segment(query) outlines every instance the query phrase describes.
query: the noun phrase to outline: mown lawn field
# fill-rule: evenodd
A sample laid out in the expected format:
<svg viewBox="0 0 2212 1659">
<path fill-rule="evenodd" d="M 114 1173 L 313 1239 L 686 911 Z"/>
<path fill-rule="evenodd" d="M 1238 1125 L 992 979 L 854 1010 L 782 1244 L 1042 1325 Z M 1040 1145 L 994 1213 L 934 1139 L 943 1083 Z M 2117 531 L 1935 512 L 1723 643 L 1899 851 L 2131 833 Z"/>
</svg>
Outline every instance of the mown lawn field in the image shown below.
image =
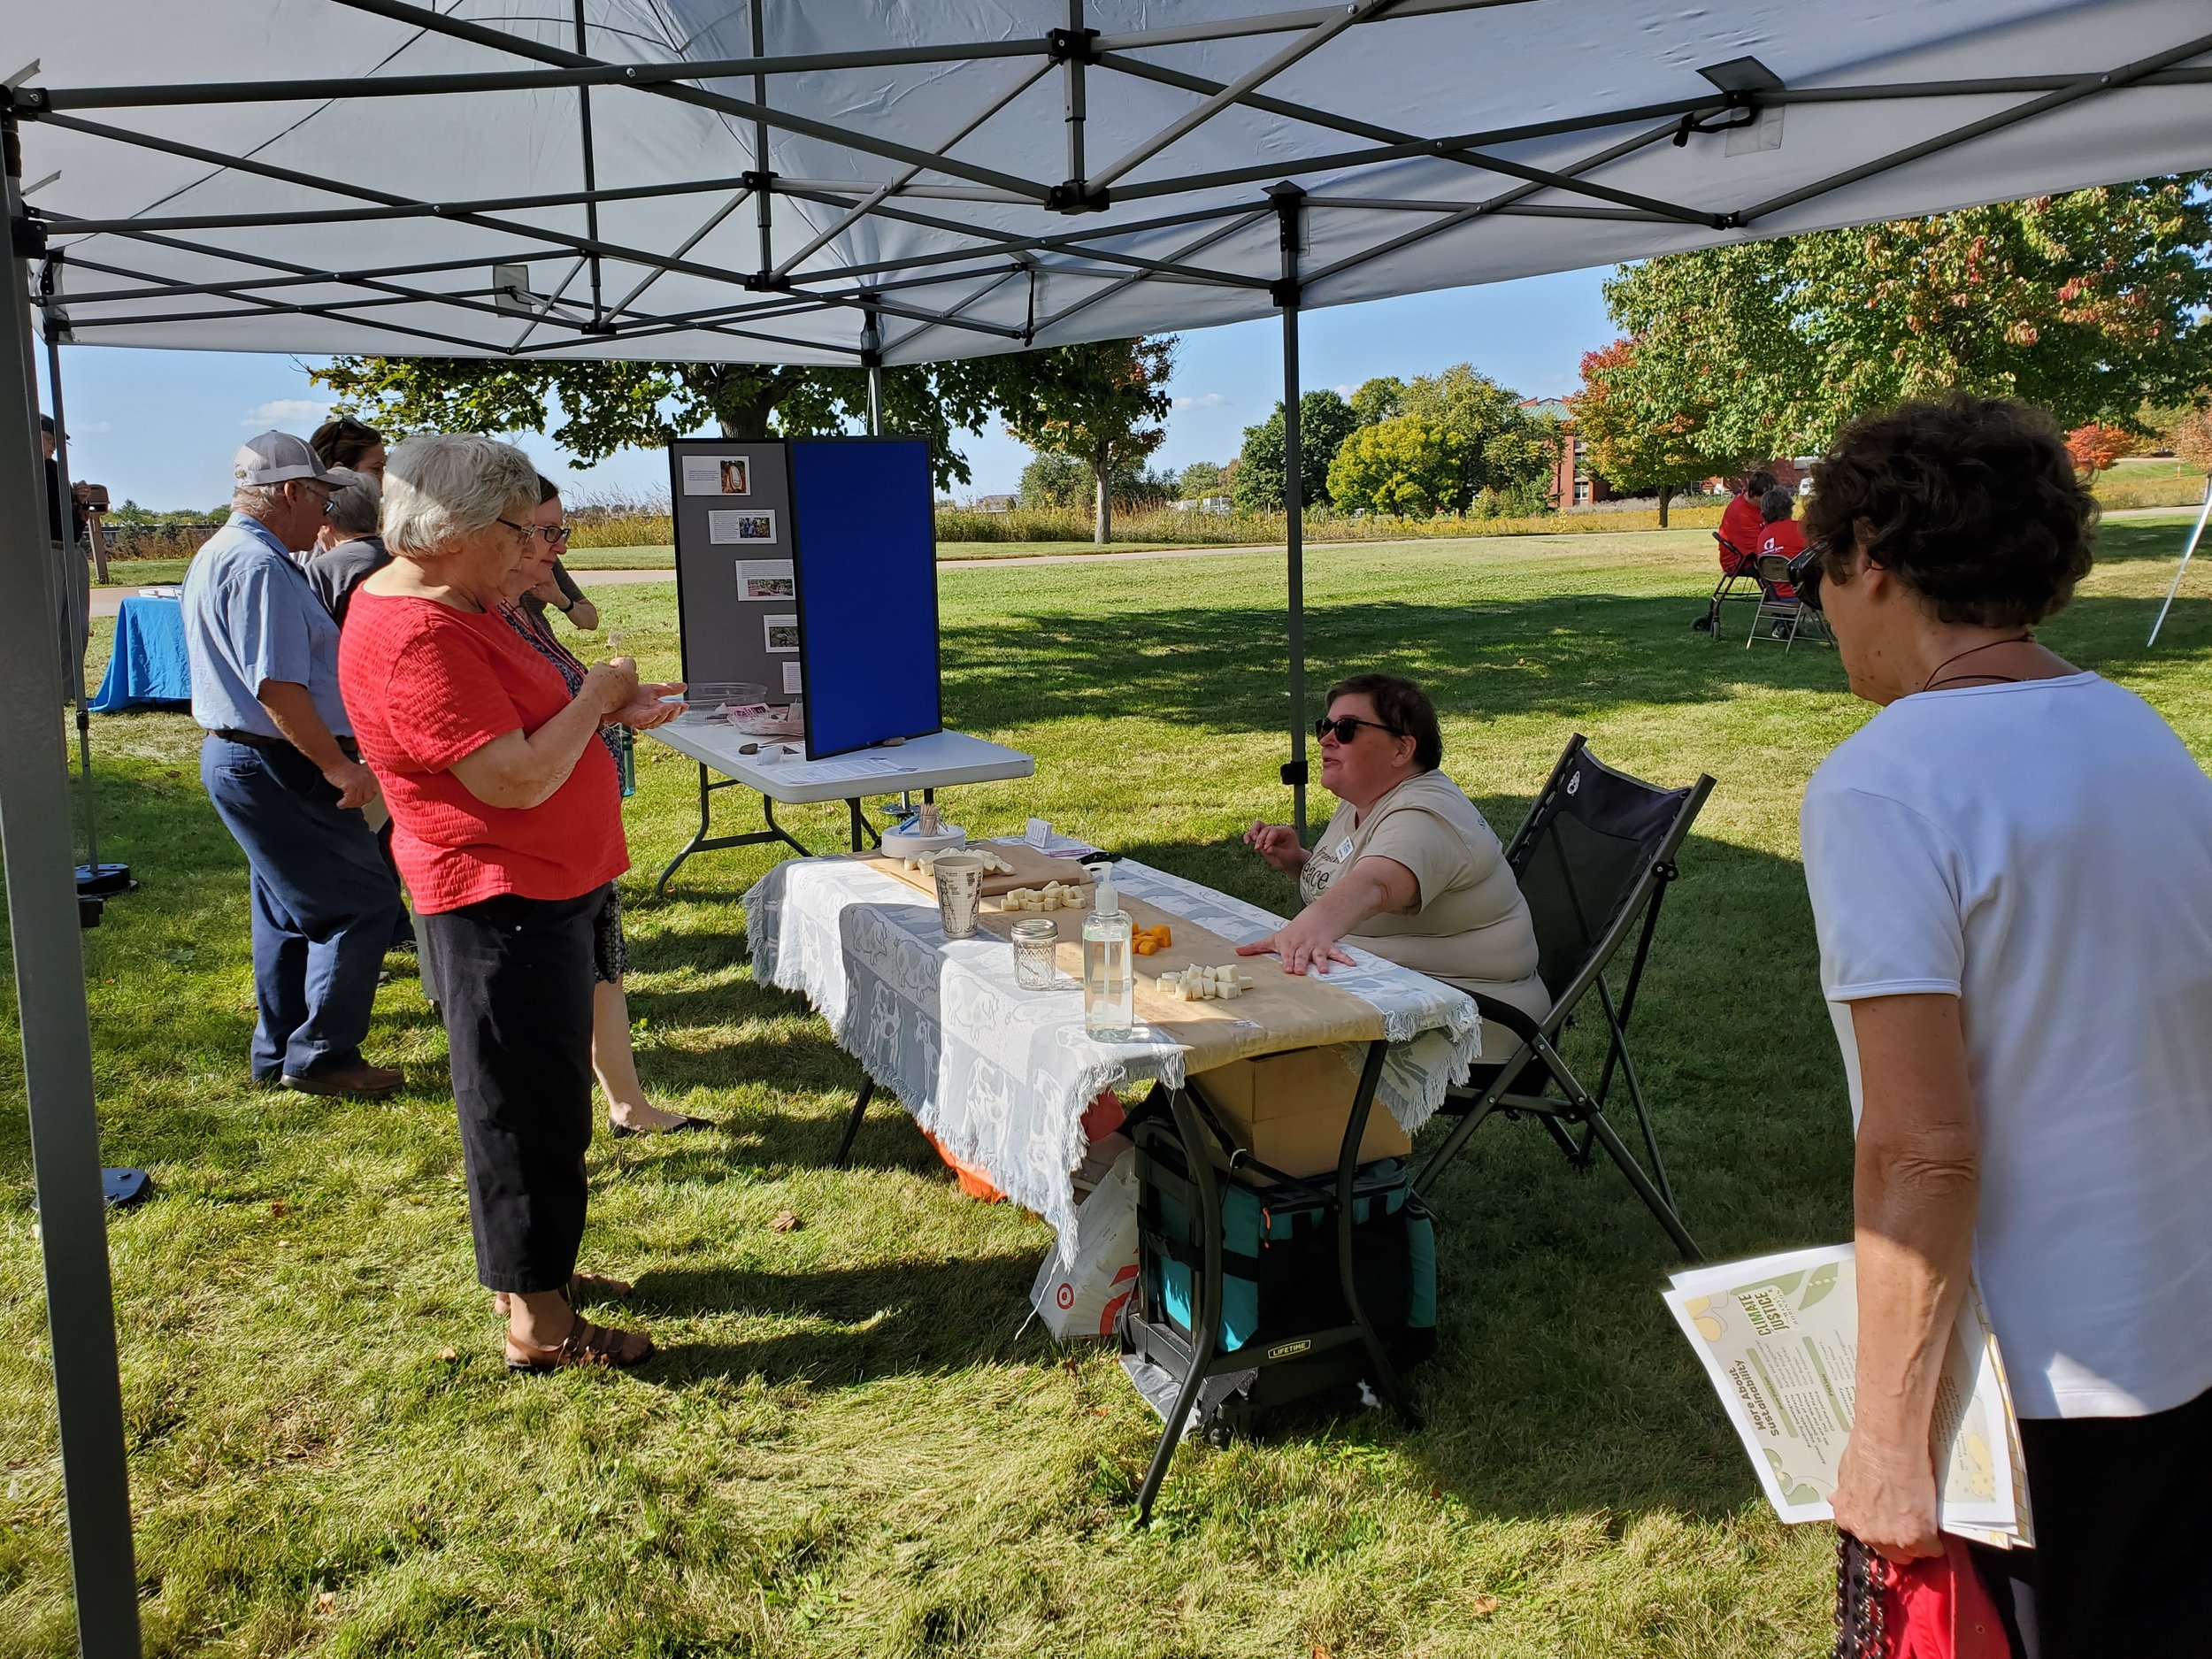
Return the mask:
<svg viewBox="0 0 2212 1659">
<path fill-rule="evenodd" d="M 1829 1650 L 1831 1535 L 1778 1525 L 1655 1292 L 1675 1262 L 1666 1240 L 1617 1179 L 1573 1171 L 1530 1125 L 1490 1124 L 1439 1187 L 1441 1348 L 1413 1379 L 1427 1424 L 1411 1434 L 1374 1411 L 1219 1450 L 1186 1446 L 1148 1532 L 1129 1525 L 1129 1504 L 1158 1425 L 1096 1346 L 1058 1351 L 1023 1318 L 1048 1232 L 1030 1216 L 965 1200 L 902 1114 L 872 1117 L 846 1172 L 825 1168 L 858 1072 L 803 1002 L 753 982 L 737 897 L 766 865 L 759 848 L 694 860 L 664 903 L 649 888 L 695 816 L 692 765 L 649 743 L 629 815 L 633 1003 L 641 1067 L 657 1098 L 720 1124 L 707 1135 L 595 1143 L 589 1265 L 637 1279 L 636 1312 L 665 1352 L 637 1373 L 511 1380 L 472 1261 L 442 1033 L 398 956 L 369 1049 L 410 1075 L 396 1100 L 356 1106 L 255 1090 L 246 1078 L 251 1006 L 243 862 L 208 808 L 182 716 L 100 719 L 104 854 L 130 860 L 143 884 L 84 938 L 107 1161 L 149 1167 L 158 1195 L 111 1225 L 148 1651 L 163 1655 L 1818 1655 Z M 1840 1238 L 1848 1224 L 1848 1126 L 1795 845 L 1806 777 L 1863 719 L 1832 652 L 1693 633 L 1712 574 L 1709 536 L 1689 533 L 1323 549 L 1309 564 L 1310 719 L 1330 675 L 1383 666 L 1418 676 L 1445 709 L 1446 766 L 1508 834 L 1570 733 L 1644 777 L 1719 781 L 1682 861 L 1634 1026 L 1686 1220 L 1716 1257 Z M 947 572 L 941 581 L 949 720 L 1037 755 L 1033 780 L 953 793 L 954 816 L 976 833 L 1017 829 L 1026 814 L 1281 910 L 1294 895 L 1240 845 L 1247 824 L 1286 815 L 1280 559 L 1227 553 L 1207 559 Z M 20 1067 L 8 1050 L 0 1126 L 0 1659 L 73 1650 Z M 2154 654 L 2142 645 L 2181 536 L 2171 522 L 2108 526 L 2101 565 L 2047 641 L 2146 695 L 2212 759 L 2212 599 L 2193 581 Z M 672 587 L 608 588 L 602 608 L 651 671 L 677 671 Z M 841 808 L 787 815 L 823 850 L 840 844 Z"/>
</svg>

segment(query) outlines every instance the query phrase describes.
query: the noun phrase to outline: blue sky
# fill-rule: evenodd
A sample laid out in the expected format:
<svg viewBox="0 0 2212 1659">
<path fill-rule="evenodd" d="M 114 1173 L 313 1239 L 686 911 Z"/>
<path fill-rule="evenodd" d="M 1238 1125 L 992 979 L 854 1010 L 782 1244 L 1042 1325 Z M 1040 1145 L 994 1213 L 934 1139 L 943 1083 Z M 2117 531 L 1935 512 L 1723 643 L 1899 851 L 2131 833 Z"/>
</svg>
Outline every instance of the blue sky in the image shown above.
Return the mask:
<svg viewBox="0 0 2212 1659">
<path fill-rule="evenodd" d="M 150 508 L 210 507 L 227 495 L 230 454 L 242 439 L 272 425 L 305 435 L 326 414 L 326 398 L 290 357 L 64 347 L 62 356 L 74 476 L 106 483 L 117 502 L 131 498 Z M 1581 354 L 1614 338 L 1600 294 L 1602 268 L 1312 311 L 1301 323 L 1304 386 L 1349 388 L 1373 375 L 1415 376 L 1463 361 L 1529 396 L 1557 396 L 1575 388 Z M 1194 460 L 1227 461 L 1240 448 L 1242 429 L 1264 419 L 1280 396 L 1279 323 L 1273 319 L 1183 334 L 1171 389 L 1177 403 L 1157 464 L 1179 468 Z M 666 462 L 659 451 L 628 451 L 586 472 L 566 468 L 555 445 L 532 434 L 518 439 L 550 475 L 606 492 L 666 494 Z M 1012 491 L 1028 451 L 995 427 L 962 442 L 975 477 L 965 495 Z"/>
</svg>

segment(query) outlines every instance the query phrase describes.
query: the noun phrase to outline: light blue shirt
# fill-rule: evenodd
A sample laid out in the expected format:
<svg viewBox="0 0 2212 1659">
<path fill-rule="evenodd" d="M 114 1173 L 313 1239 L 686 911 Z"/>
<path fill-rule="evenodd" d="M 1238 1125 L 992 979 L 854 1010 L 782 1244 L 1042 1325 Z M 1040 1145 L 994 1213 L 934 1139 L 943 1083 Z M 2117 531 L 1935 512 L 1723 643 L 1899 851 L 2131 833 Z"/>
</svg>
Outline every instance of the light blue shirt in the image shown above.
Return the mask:
<svg viewBox="0 0 2212 1659">
<path fill-rule="evenodd" d="M 334 735 L 350 735 L 353 728 L 340 695 L 337 666 L 339 629 L 303 570 L 272 532 L 250 516 L 234 513 L 191 559 L 182 585 L 181 605 L 190 669 L 192 715 L 204 728 L 244 730 L 272 738 L 282 737 L 256 694 L 265 680 L 306 686 L 319 713 Z"/>
</svg>

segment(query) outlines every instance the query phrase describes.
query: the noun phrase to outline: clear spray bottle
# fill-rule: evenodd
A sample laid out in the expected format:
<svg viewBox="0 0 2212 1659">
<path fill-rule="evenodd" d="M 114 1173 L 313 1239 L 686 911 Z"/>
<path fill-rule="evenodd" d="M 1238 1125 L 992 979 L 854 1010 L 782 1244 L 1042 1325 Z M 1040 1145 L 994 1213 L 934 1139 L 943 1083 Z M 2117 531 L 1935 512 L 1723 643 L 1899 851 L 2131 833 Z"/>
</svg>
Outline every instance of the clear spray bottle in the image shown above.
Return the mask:
<svg viewBox="0 0 2212 1659">
<path fill-rule="evenodd" d="M 1131 919 L 1119 907 L 1110 869 L 1101 873 L 1096 882 L 1094 909 L 1085 920 L 1082 931 L 1084 971 L 1084 1014 L 1087 1033 L 1095 1041 L 1118 1042 L 1130 1041 L 1135 1030 Z"/>
</svg>

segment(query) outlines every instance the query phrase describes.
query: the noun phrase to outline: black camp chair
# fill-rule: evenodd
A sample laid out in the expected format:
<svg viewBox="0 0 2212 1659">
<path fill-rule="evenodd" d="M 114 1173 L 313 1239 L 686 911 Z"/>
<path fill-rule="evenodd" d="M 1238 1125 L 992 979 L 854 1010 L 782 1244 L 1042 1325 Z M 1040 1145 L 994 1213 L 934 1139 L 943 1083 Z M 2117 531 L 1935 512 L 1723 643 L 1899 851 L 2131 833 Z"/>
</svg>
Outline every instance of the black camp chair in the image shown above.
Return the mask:
<svg viewBox="0 0 2212 1659">
<path fill-rule="evenodd" d="M 1540 1020 L 1486 995 L 1475 998 L 1486 1019 L 1509 1029 L 1519 1041 L 1510 1052 L 1478 1064 L 1467 1086 L 1453 1089 L 1443 1110 L 1461 1118 L 1414 1176 L 1414 1193 L 1423 1195 L 1480 1124 L 1494 1113 L 1537 1118 L 1577 1167 L 1589 1168 L 1600 1148 L 1616 1164 L 1686 1258 L 1703 1259 L 1679 1217 L 1625 1034 L 1651 947 L 1665 889 L 1678 874 L 1674 859 L 1714 783 L 1709 775 L 1681 789 L 1663 790 L 1602 764 L 1578 733 L 1572 737 L 1505 855 L 1531 910 L 1540 950 L 1539 972 L 1554 1002 Z M 1609 1033 L 1607 1058 L 1595 1092 L 1584 1087 L 1556 1047 L 1578 1005 L 1594 994 Z M 1607 1099 L 1617 1072 L 1628 1088 L 1648 1158 L 1647 1170 L 1624 1145 L 1606 1114 Z M 1617 999 L 1605 976 L 1607 967 L 1633 933 L 1634 953 Z"/>
<path fill-rule="evenodd" d="M 1757 602 L 1764 595 L 1755 573 L 1755 560 L 1716 530 L 1713 536 L 1723 557 L 1733 556 L 1734 568 L 1724 567 L 1709 601 L 1709 608 L 1703 628 L 1710 639 L 1719 639 L 1724 609 L 1729 603 Z"/>
</svg>

